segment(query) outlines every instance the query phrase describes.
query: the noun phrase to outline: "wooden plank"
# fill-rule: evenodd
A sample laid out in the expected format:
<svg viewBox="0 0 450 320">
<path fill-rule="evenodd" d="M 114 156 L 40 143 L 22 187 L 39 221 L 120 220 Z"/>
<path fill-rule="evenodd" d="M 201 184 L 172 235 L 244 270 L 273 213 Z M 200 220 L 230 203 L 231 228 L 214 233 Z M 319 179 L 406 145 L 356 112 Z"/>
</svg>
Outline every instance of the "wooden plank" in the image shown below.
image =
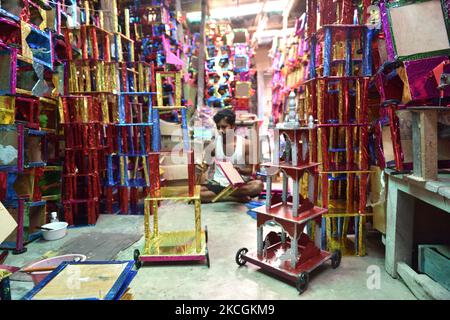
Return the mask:
<svg viewBox="0 0 450 320">
<path fill-rule="evenodd" d="M 426 180 L 437 180 L 438 167 L 437 166 L 437 124 L 438 110 L 428 110 L 420 112 L 421 140 L 421 147 L 422 155 L 421 153 L 422 169 L 422 177 Z"/>
<path fill-rule="evenodd" d="M 450 259 L 450 246 L 448 245 L 436 245 L 435 247 L 438 252 L 442 255 L 448 259 Z"/>
<path fill-rule="evenodd" d="M 130 291 L 130 288 L 128 288 L 125 292 L 120 299 L 121 300 L 129 301 L 134 300 L 134 296 L 133 295 Z"/>
<path fill-rule="evenodd" d="M 450 272 L 449 274 L 450 266 L 450 246 L 438 245 L 419 245 L 419 262 L 418 264 L 419 272 L 427 274 L 431 278 L 440 284 L 449 291 L 450 289 Z"/>
<path fill-rule="evenodd" d="M 443 187 L 439 188 L 438 193 L 439 194 L 448 199 L 450 199 L 450 186 L 448 187 Z"/>
<path fill-rule="evenodd" d="M 16 221 L 15 220 L 10 214 L 6 208 L 5 208 L 1 202 L 0 203 L 0 243 L 1 243 L 16 229 L 17 225 Z"/>
<path fill-rule="evenodd" d="M 425 180 L 437 180 L 438 169 L 437 130 L 438 109 L 417 109 L 413 111 L 412 120 L 413 142 L 413 172 L 414 176 L 419 177 Z"/>
<path fill-rule="evenodd" d="M 398 261 L 403 261 L 408 263 L 412 263 L 412 253 L 413 249 L 412 238 L 413 229 L 412 220 L 412 212 L 414 212 L 414 203 L 407 195 L 412 196 L 414 200 L 420 200 L 430 205 L 440 209 L 447 213 L 450 213 L 450 202 L 435 192 L 425 189 L 421 185 L 411 182 L 410 176 L 402 175 L 392 175 L 392 172 L 388 168 L 387 172 L 389 179 L 387 197 L 386 245 L 385 266 L 388 273 L 393 277 L 397 276 L 396 266 Z M 439 190 L 445 189 L 441 187 Z"/>
<path fill-rule="evenodd" d="M 115 233 L 97 232 L 91 231 L 88 238 L 84 235 L 80 235 L 67 241 L 61 245 L 61 247 L 55 250 L 59 256 L 60 255 L 78 253 L 86 255 L 90 261 L 107 261 L 114 260 L 119 252 L 129 247 L 140 239 L 143 236 L 137 232 L 127 233 Z"/>
<path fill-rule="evenodd" d="M 156 191 L 154 196 L 149 196 L 145 199 L 146 201 L 157 200 L 182 200 L 187 201 L 200 199 L 200 192 L 201 186 L 197 185 L 195 187 L 193 195 L 189 195 L 189 187 L 185 185 L 181 186 L 174 186 L 162 187 Z"/>
<path fill-rule="evenodd" d="M 400 261 L 397 265 L 397 271 L 400 276 L 415 296 L 420 300 L 450 300 L 450 292 L 443 287 L 438 283 L 426 275 L 418 274 L 405 263 Z"/>
<path fill-rule="evenodd" d="M 126 267 L 126 263 L 121 264 L 86 265 L 69 265 L 41 290 L 34 296 L 33 300 L 62 299 L 81 299 L 94 298 L 103 299 L 113 286 Z"/>
<path fill-rule="evenodd" d="M 218 194 L 210 201 L 213 203 L 214 203 L 223 198 L 230 196 L 235 190 L 232 185 L 229 185 Z"/>
</svg>

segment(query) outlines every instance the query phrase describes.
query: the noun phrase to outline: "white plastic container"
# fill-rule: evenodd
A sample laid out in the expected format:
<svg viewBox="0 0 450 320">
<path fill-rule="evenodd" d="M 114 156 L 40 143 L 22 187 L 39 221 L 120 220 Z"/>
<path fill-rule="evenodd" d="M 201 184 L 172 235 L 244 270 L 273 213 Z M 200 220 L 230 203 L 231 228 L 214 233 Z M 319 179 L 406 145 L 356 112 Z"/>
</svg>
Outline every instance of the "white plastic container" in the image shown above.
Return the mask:
<svg viewBox="0 0 450 320">
<path fill-rule="evenodd" d="M 42 234 L 44 239 L 49 241 L 56 240 L 60 239 L 66 236 L 67 232 L 68 223 L 64 222 L 55 222 L 47 224 L 46 224 L 41 227 L 44 228 L 53 229 L 51 230 L 42 230 Z"/>
<path fill-rule="evenodd" d="M 50 221 L 51 223 L 58 222 L 59 222 L 57 214 L 57 212 L 51 212 L 50 214 L 51 218 Z"/>
</svg>

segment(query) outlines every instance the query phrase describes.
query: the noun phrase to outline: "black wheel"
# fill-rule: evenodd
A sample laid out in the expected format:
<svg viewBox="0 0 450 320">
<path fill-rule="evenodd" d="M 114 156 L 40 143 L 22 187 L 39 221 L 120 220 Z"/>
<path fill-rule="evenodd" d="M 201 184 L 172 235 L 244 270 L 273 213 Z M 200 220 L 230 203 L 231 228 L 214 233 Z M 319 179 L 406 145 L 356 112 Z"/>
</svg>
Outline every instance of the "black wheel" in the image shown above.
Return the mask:
<svg viewBox="0 0 450 320">
<path fill-rule="evenodd" d="M 332 268 L 335 269 L 340 265 L 342 255 L 340 250 L 335 250 L 332 255 L 331 262 Z"/>
<path fill-rule="evenodd" d="M 309 280 L 309 274 L 306 272 L 302 272 L 298 277 L 296 283 L 296 287 L 300 294 L 302 294 L 307 289 Z"/>
<path fill-rule="evenodd" d="M 247 261 L 243 259 L 243 257 L 248 251 L 248 249 L 246 248 L 242 248 L 240 249 L 239 249 L 236 255 L 235 260 L 238 265 L 241 266 L 245 265 Z"/>
<path fill-rule="evenodd" d="M 206 263 L 207 267 L 210 268 L 210 260 L 208 248 L 207 247 L 205 251 Z"/>
<path fill-rule="evenodd" d="M 136 269 L 140 269 L 141 268 L 143 263 L 142 262 L 141 260 L 140 262 L 140 251 L 137 249 L 135 249 L 134 252 L 134 257 L 135 265 Z"/>
<path fill-rule="evenodd" d="M 208 243 L 208 230 L 206 224 L 204 229 L 205 235 L 205 242 Z"/>
</svg>

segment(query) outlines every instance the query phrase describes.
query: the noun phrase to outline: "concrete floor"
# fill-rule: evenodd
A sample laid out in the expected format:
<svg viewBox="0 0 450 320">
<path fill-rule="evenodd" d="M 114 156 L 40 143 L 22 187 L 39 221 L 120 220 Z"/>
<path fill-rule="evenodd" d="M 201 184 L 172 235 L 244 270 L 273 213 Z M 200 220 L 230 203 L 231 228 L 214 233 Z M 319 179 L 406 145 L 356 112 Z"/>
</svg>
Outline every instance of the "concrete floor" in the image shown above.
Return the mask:
<svg viewBox="0 0 450 320">
<path fill-rule="evenodd" d="M 209 240 L 208 244 L 211 262 L 210 270 L 204 265 L 162 266 L 145 266 L 139 270 L 138 274 L 131 284 L 131 289 L 135 299 L 169 300 L 174 299 L 188 300 L 193 299 L 272 299 L 276 300 L 291 299 L 416 299 L 401 281 L 391 278 L 384 269 L 384 248 L 380 241 L 371 237 L 367 249 L 368 255 L 364 257 L 343 256 L 340 268 L 332 269 L 329 262 L 315 270 L 311 275 L 308 290 L 300 296 L 293 285 L 262 273 L 257 267 L 250 264 L 239 268 L 235 262 L 235 256 L 238 249 L 244 247 L 254 250 L 256 243 L 256 221 L 246 214 L 247 209 L 244 205 L 228 203 L 202 205 L 202 225 L 208 225 Z M 60 247 L 65 241 L 80 234 L 88 234 L 94 228 L 98 231 L 130 233 L 143 233 L 143 216 L 130 216 L 102 215 L 95 227 L 70 229 L 66 238 L 53 242 L 39 241 L 29 244 L 27 253 L 17 256 L 9 255 L 6 264 L 20 266 L 40 258 L 48 252 Z M 193 205 L 170 203 L 160 208 L 160 230 L 188 230 L 193 228 Z M 31 282 L 11 281 L 12 299 L 19 299 L 34 286 Z M 368 275 L 367 268 L 374 265 L 380 268 L 380 288 L 371 290 L 367 286 Z M 141 249 L 144 243 L 143 238 L 132 246 L 118 254 L 117 260 L 132 260 L 134 248 Z"/>
</svg>

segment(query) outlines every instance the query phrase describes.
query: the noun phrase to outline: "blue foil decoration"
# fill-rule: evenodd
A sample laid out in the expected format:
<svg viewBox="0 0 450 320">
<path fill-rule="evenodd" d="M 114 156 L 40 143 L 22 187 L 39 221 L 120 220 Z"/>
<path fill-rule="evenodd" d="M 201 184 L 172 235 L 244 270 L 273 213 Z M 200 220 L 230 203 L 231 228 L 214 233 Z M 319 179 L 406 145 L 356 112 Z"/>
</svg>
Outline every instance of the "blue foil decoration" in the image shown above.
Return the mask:
<svg viewBox="0 0 450 320">
<path fill-rule="evenodd" d="M 352 70 L 352 43 L 351 34 L 352 36 L 351 28 L 348 28 L 346 34 L 346 51 L 345 60 L 346 58 L 345 65 L 345 75 L 347 76 L 351 76 Z"/>
<path fill-rule="evenodd" d="M 317 41 L 315 36 L 313 36 L 311 40 L 311 52 L 310 64 L 309 75 L 310 79 L 312 79 L 316 77 L 316 41 Z"/>
<path fill-rule="evenodd" d="M 364 48 L 363 69 L 363 75 L 366 76 L 371 76 L 372 72 L 371 73 L 372 60 L 372 56 L 371 45 L 373 37 L 375 33 L 375 29 L 368 29 L 366 26 L 364 29 L 364 36 L 365 34 L 364 41 Z"/>
<path fill-rule="evenodd" d="M 331 49 L 332 35 L 332 31 L 330 27 L 326 27 L 325 29 L 325 33 L 324 54 L 324 65 L 323 76 L 326 77 L 330 76 L 331 70 Z"/>
</svg>

